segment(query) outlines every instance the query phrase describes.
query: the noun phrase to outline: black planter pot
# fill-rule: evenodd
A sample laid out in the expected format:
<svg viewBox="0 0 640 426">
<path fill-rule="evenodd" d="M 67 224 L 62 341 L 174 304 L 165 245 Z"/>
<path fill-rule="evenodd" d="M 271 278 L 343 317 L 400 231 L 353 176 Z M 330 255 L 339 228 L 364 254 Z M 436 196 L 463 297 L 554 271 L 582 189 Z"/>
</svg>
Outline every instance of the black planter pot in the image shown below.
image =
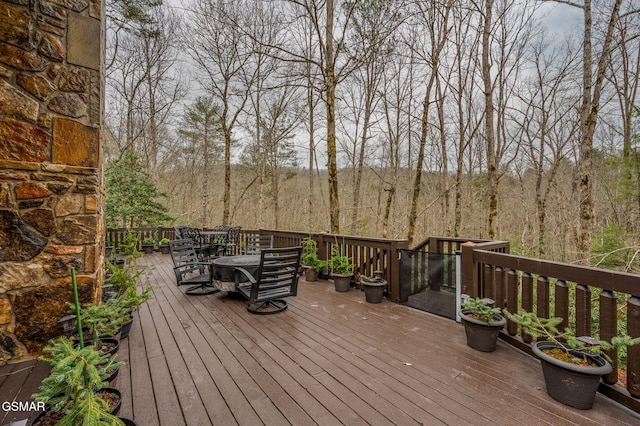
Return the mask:
<svg viewBox="0 0 640 426">
<path fill-rule="evenodd" d="M 593 366 L 582 366 L 560 360 L 544 352 L 545 349 L 560 348 L 557 344 L 547 341 L 540 341 L 532 345 L 532 351 L 540 359 L 548 395 L 554 399 L 566 405 L 579 409 L 586 410 L 592 408 L 596 393 L 602 376 L 612 372 L 612 367 L 603 357 L 591 354 L 586 354 L 589 361 Z M 573 355 L 580 357 L 586 356 L 584 352 L 576 351 L 569 351 Z"/>
<path fill-rule="evenodd" d="M 118 351 L 119 347 L 119 339 L 113 338 L 100 338 L 99 341 L 103 343 L 110 344 L 115 344 L 115 346 L 110 350 L 104 353 L 111 355 L 115 354 Z M 94 339 L 87 339 L 89 340 L 84 340 L 84 343 L 85 347 L 89 345 L 93 345 L 94 343 Z M 78 344 L 80 343 L 76 343 L 76 347 Z"/>
<path fill-rule="evenodd" d="M 317 281 L 318 277 L 318 272 L 316 269 L 309 267 L 305 266 L 304 268 L 305 280 L 309 282 L 313 282 Z"/>
<path fill-rule="evenodd" d="M 334 281 L 335 290 L 338 292 L 348 292 L 350 288 L 351 281 L 352 275 L 344 275 L 333 273 L 332 277 Z"/>
<path fill-rule="evenodd" d="M 170 254 L 170 249 L 169 245 L 165 244 L 159 246 L 162 255 L 163 254 Z"/>
<path fill-rule="evenodd" d="M 126 321 L 121 324 L 120 333 L 120 339 L 126 339 L 128 336 L 132 327 L 133 321 L 133 317 L 129 317 L 130 319 Z"/>
<path fill-rule="evenodd" d="M 109 412 L 111 414 L 116 415 L 118 414 L 121 407 L 122 399 L 122 395 L 121 393 L 118 389 L 109 387 L 105 387 L 99 390 L 98 389 L 98 393 L 102 392 L 106 392 L 108 393 L 117 395 L 118 399 L 117 403 L 114 407 L 113 406 Z"/>
<path fill-rule="evenodd" d="M 370 281 L 362 280 L 361 283 L 364 289 L 366 302 L 371 303 L 381 303 L 384 295 L 384 291 L 387 286 L 387 280 L 374 281 Z"/>
<path fill-rule="evenodd" d="M 126 425 L 124 426 L 138 426 L 138 423 L 136 422 L 132 419 L 124 417 L 119 417 L 121 416 L 117 417 Z"/>
<path fill-rule="evenodd" d="M 105 391 L 117 395 L 119 401 L 109 412 L 110 414 L 117 415 L 121 407 L 122 397 L 121 393 L 118 389 L 106 387 L 99 390 L 98 392 Z M 35 417 L 31 421 L 29 424 L 32 426 L 37 426 L 39 421 L 41 420 L 50 413 L 50 409 L 48 407 L 45 411 L 41 412 Z M 55 420 L 58 421 L 64 416 L 60 415 L 60 417 Z M 135 424 L 135 422 L 131 424 Z"/>
<path fill-rule="evenodd" d="M 506 319 L 498 314 L 494 316 L 495 322 L 489 323 L 475 319 L 470 315 L 470 311 L 464 309 L 460 311 L 460 316 L 465 329 L 467 340 L 467 345 L 472 348 L 484 352 L 491 352 L 495 350 L 500 329 L 506 324 Z"/>
<path fill-rule="evenodd" d="M 152 254 L 154 250 L 154 246 L 152 245 L 148 245 L 144 244 L 146 245 L 142 245 L 142 248 L 144 252 L 144 254 Z"/>
</svg>

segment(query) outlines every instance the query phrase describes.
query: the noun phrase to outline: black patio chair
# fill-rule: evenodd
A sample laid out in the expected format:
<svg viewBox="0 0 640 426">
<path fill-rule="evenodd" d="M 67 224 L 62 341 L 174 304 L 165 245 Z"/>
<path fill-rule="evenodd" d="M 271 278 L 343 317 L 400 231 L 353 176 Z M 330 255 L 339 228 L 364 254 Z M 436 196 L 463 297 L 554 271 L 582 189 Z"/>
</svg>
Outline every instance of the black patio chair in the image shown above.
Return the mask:
<svg viewBox="0 0 640 426">
<path fill-rule="evenodd" d="M 245 254 L 259 254 L 266 249 L 271 249 L 273 246 L 273 236 L 269 235 L 247 235 L 245 239 L 245 248 L 243 252 Z"/>
<path fill-rule="evenodd" d="M 199 229 L 190 227 L 184 227 L 182 230 L 182 239 L 188 239 L 192 240 L 197 256 L 200 261 L 208 261 L 211 255 L 212 245 L 204 240 L 200 233 Z"/>
<path fill-rule="evenodd" d="M 241 226 L 228 226 L 226 240 L 225 244 L 220 247 L 220 253 L 225 256 L 231 254 L 235 247 L 237 246 L 240 234 Z"/>
<path fill-rule="evenodd" d="M 213 287 L 210 272 L 210 264 L 199 260 L 192 239 L 182 239 L 180 240 L 173 240 L 169 242 L 170 252 L 174 265 L 174 271 L 178 286 L 185 285 L 190 285 L 185 292 L 187 295 L 203 295 L 215 293 L 217 289 Z"/>
<path fill-rule="evenodd" d="M 284 298 L 297 295 L 297 288 L 299 276 L 298 272 L 302 247 L 288 247 L 290 248 L 263 249 L 260 254 L 260 265 L 255 276 L 241 267 L 235 267 L 235 284 L 238 292 L 248 299 L 247 309 L 250 313 L 266 315 L 281 312 L 287 309 L 288 305 Z M 242 278 L 246 278 L 249 282 L 242 283 Z"/>
</svg>

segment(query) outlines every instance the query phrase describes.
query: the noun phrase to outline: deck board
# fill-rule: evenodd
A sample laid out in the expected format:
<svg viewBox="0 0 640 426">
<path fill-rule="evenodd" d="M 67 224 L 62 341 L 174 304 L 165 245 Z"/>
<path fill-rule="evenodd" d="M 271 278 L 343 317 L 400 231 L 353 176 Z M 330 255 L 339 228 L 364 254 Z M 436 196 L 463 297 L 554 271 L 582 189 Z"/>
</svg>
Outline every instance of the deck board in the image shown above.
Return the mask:
<svg viewBox="0 0 640 426">
<path fill-rule="evenodd" d="M 408 425 L 429 424 L 555 425 L 640 424 L 640 417 L 599 394 L 591 411 L 576 410 L 554 401 L 546 394 L 539 361 L 500 341 L 494 353 L 481 353 L 467 347 L 463 327 L 455 322 L 387 301 L 376 305 L 364 303 L 364 292 L 354 289 L 346 293 L 335 292 L 333 284 L 325 281 L 310 283 L 301 280 L 297 297 L 288 299 L 289 309 L 276 315 L 260 316 L 248 313 L 243 299 L 229 295 L 185 296 L 183 287 L 176 287 L 170 256 L 155 253 L 139 259 L 139 265 L 145 268 L 140 285 L 153 285 L 153 298 L 137 313 L 129 338 L 121 343 L 119 357 L 127 363 L 120 371 L 117 382 L 124 399 L 120 414 L 134 419 L 144 426 L 167 425 L 292 425 L 385 424 Z M 0 390 L 15 389 L 8 378 L 0 375 Z"/>
</svg>

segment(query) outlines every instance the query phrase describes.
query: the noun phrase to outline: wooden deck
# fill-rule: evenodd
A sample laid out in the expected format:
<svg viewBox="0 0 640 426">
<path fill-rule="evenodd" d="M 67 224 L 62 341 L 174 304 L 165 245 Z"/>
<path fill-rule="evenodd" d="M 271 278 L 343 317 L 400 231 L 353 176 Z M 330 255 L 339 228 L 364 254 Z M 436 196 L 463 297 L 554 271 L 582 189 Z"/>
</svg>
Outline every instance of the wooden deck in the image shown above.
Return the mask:
<svg viewBox="0 0 640 426">
<path fill-rule="evenodd" d="M 154 297 L 139 313 L 129 337 L 120 344 L 119 357 L 128 363 L 120 373 L 117 386 L 125 395 L 120 415 L 135 418 L 140 425 L 303 425 L 316 424 L 427 425 L 448 424 L 539 425 L 640 424 L 639 416 L 598 395 L 593 410 L 583 411 L 566 407 L 547 396 L 538 361 L 499 341 L 496 352 L 484 354 L 467 347 L 463 327 L 455 322 L 386 301 L 378 305 L 367 304 L 360 289 L 338 294 L 330 282 L 300 283 L 298 297 L 288 299 L 289 309 L 277 315 L 259 316 L 248 314 L 244 300 L 231 296 L 184 296 L 184 287 L 176 287 L 169 255 L 153 254 L 140 259 L 140 265 L 146 267 L 141 284 L 153 286 Z"/>
</svg>

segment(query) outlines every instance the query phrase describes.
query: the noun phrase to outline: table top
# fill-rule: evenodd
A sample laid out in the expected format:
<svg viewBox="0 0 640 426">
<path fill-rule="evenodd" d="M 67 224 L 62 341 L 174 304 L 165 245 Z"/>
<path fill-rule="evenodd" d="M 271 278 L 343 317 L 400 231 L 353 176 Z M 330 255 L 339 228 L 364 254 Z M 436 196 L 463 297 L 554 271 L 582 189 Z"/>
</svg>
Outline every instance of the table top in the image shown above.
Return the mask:
<svg viewBox="0 0 640 426">
<path fill-rule="evenodd" d="M 212 260 L 212 264 L 218 266 L 229 267 L 233 267 L 258 266 L 260 263 L 260 255 L 238 255 L 234 256 L 223 256 Z"/>
</svg>

